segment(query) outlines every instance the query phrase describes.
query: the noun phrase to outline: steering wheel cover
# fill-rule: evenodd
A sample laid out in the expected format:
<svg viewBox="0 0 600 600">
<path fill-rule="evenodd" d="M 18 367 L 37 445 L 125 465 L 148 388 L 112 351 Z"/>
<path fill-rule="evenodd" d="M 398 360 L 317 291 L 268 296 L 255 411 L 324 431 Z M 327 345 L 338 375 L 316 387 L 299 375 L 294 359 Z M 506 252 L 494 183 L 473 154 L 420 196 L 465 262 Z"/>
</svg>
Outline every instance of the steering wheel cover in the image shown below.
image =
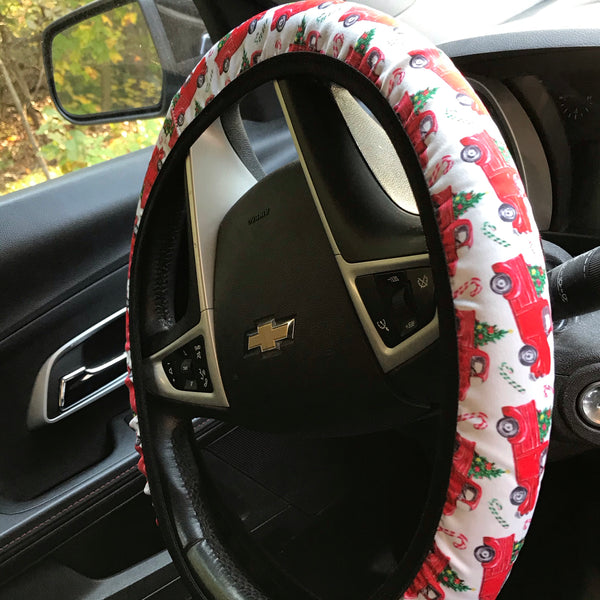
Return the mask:
<svg viewBox="0 0 600 600">
<path fill-rule="evenodd" d="M 517 555 L 529 525 L 537 497 L 547 450 L 553 395 L 553 349 L 548 291 L 545 283 L 544 260 L 533 216 L 515 167 L 498 130 L 475 93 L 446 56 L 423 37 L 388 16 L 355 3 L 310 1 L 274 8 L 245 22 L 216 44 L 198 64 L 172 102 L 149 165 L 138 206 L 132 244 L 132 257 L 139 223 L 159 173 L 180 136 L 209 103 L 233 78 L 259 63 L 286 52 L 320 52 L 352 66 L 373 82 L 395 111 L 414 146 L 435 207 L 446 256 L 457 321 L 460 380 L 455 450 L 447 498 L 431 550 L 403 597 L 409 600 L 428 590 L 446 598 L 495 598 Z M 129 386 L 133 411 L 136 399 L 130 367 Z M 129 355 L 129 320 L 126 347 Z"/>
</svg>

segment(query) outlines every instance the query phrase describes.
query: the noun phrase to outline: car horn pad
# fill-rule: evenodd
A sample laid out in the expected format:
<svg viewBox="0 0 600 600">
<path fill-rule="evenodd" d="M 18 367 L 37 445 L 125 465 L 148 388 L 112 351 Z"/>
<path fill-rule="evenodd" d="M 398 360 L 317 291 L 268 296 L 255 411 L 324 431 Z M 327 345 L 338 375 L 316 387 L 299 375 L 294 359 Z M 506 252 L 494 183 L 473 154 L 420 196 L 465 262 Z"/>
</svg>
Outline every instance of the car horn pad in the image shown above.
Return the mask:
<svg viewBox="0 0 600 600">
<path fill-rule="evenodd" d="M 445 55 L 404 24 L 380 12 L 350 2 L 321 2 L 313 0 L 275 7 L 243 23 L 217 43 L 198 64 L 173 100 L 148 168 L 136 217 L 136 230 L 158 174 L 183 131 L 229 82 L 255 65 L 283 53 L 308 52 L 323 54 L 352 66 L 375 85 L 391 105 L 414 146 L 431 195 L 450 277 L 458 333 L 459 397 L 454 454 L 445 505 L 430 550 L 402 598 L 496 598 L 519 552 L 535 508 L 548 448 L 553 396 L 553 354 L 552 325 L 543 256 L 539 236 L 521 180 L 499 131 L 471 87 Z M 132 405 L 135 411 L 135 392 L 130 380 Z"/>
</svg>

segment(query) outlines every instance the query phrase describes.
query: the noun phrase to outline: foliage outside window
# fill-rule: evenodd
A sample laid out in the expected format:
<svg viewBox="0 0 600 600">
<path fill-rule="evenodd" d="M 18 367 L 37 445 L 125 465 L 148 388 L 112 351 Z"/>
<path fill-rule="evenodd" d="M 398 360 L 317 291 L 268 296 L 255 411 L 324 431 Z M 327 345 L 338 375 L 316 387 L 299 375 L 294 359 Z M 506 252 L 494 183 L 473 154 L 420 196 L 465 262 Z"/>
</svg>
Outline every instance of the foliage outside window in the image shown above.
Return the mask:
<svg viewBox="0 0 600 600">
<path fill-rule="evenodd" d="M 41 35 L 44 28 L 53 21 L 84 3 L 80 0 L 0 0 L 0 194 L 5 194 L 138 149 L 155 143 L 160 127 L 160 119 L 91 126 L 73 126 L 59 116 L 50 99 L 44 73 L 41 51 Z M 110 82 L 110 86 L 122 90 L 121 100 L 126 94 L 142 94 L 143 98 L 154 98 L 155 88 L 153 78 L 147 76 L 148 70 L 160 73 L 160 67 L 144 61 L 144 85 L 125 80 Z M 136 75 L 135 47 L 119 48 L 117 39 L 114 43 L 112 58 L 119 62 L 118 55 L 132 67 L 131 74 Z M 118 18 L 134 26 L 141 16 L 136 6 L 123 6 Z M 73 48 L 61 49 L 72 65 L 89 63 L 89 57 L 78 56 L 75 44 Z M 98 53 L 107 53 L 107 43 L 98 45 Z"/>
<path fill-rule="evenodd" d="M 93 114 L 146 106 L 155 106 L 160 103 L 162 90 L 162 71 L 158 55 L 138 4 L 123 5 L 89 19 L 63 31 L 55 37 L 52 48 L 55 84 L 61 104 L 68 113 L 79 115 Z"/>
</svg>

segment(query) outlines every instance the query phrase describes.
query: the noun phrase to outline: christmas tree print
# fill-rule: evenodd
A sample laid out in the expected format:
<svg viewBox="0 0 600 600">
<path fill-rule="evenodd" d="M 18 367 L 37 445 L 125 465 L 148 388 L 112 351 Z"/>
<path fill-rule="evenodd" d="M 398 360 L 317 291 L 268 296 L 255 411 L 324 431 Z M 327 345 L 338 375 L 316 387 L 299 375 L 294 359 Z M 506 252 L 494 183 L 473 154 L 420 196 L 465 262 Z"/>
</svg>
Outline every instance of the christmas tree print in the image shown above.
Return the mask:
<svg viewBox="0 0 600 600">
<path fill-rule="evenodd" d="M 435 95 L 439 88 L 432 88 L 434 89 L 427 88 L 416 93 L 410 96 L 410 98 L 413 104 L 413 110 L 416 115 L 419 115 L 421 111 L 425 108 L 425 104 Z"/>
<path fill-rule="evenodd" d="M 202 106 L 200 104 L 197 100 L 194 100 L 194 110 L 195 116 L 199 115 L 202 110 Z"/>
<path fill-rule="evenodd" d="M 354 51 L 363 56 L 365 55 L 375 34 L 375 29 L 371 29 L 371 30 L 362 34 L 358 39 L 354 48 Z"/>
<path fill-rule="evenodd" d="M 511 563 L 515 562 L 524 544 L 524 539 L 515 542 L 513 548 L 511 559 Z"/>
<path fill-rule="evenodd" d="M 474 479 L 492 479 L 501 476 L 505 471 L 496 467 L 494 463 L 490 462 L 487 458 L 475 453 L 471 466 L 468 473 L 468 477 Z"/>
<path fill-rule="evenodd" d="M 438 581 L 443 585 L 455 591 L 469 591 L 471 588 L 466 585 L 463 580 L 459 578 L 457 574 L 450 566 L 446 566 L 442 572 L 438 576 Z"/>
<path fill-rule="evenodd" d="M 512 158 L 507 148 L 501 143 L 498 140 L 494 139 L 495 144 L 505 160 L 508 164 L 512 164 Z"/>
<path fill-rule="evenodd" d="M 301 24 L 297 27 L 297 29 L 293 44 L 299 45 L 303 45 L 304 43 L 305 32 L 306 26 L 306 17 L 303 17 Z"/>
<path fill-rule="evenodd" d="M 543 411 L 537 411 L 538 417 L 538 422 L 540 438 L 543 441 L 548 434 L 550 430 L 552 415 L 551 409 L 547 409 Z"/>
<path fill-rule="evenodd" d="M 229 38 L 231 34 L 232 33 L 228 33 L 228 34 L 219 40 L 217 47 L 217 53 L 221 50 Z"/>
<path fill-rule="evenodd" d="M 500 329 L 495 325 L 491 325 L 486 322 L 481 322 L 477 320 L 475 321 L 474 342 L 475 347 L 480 347 L 491 342 L 495 343 L 497 341 L 503 338 L 507 334 L 512 332 L 512 330 L 504 330 Z"/>
<path fill-rule="evenodd" d="M 261 42 L 265 35 L 267 31 L 267 27 L 268 27 L 266 23 L 263 23 L 263 24 L 261 28 L 257 33 L 255 37 L 255 41 L 257 44 Z"/>
<path fill-rule="evenodd" d="M 240 73 L 241 73 L 249 69 L 251 65 L 249 60 L 245 48 L 243 51 L 241 68 L 240 69 Z"/>
<path fill-rule="evenodd" d="M 172 118 L 166 117 L 163 126 L 163 130 L 164 132 L 167 136 L 171 136 L 174 130 L 174 126 Z"/>
<path fill-rule="evenodd" d="M 455 219 L 459 217 L 469 209 L 476 205 L 482 199 L 486 192 L 475 193 L 474 191 L 466 192 L 462 191 L 453 195 L 453 205 L 454 217 Z"/>
<path fill-rule="evenodd" d="M 546 280 L 546 274 L 544 269 L 540 266 L 534 266 L 528 265 L 528 269 L 534 285 L 536 293 L 540 297 L 545 286 Z"/>
</svg>

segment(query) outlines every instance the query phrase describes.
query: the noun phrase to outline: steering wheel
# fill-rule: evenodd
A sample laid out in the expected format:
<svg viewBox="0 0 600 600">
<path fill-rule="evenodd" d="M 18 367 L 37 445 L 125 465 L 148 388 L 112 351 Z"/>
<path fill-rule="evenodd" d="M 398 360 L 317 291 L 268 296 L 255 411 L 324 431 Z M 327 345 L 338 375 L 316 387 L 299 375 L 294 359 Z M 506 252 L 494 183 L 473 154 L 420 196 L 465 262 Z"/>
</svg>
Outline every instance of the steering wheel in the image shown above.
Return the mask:
<svg viewBox="0 0 600 600">
<path fill-rule="evenodd" d="M 261 430 L 341 435 L 405 425 L 437 412 L 441 426 L 430 444 L 445 458 L 436 462 L 427 504 L 408 550 L 376 597 L 495 599 L 520 550 L 536 502 L 547 453 L 553 392 L 552 325 L 540 239 L 519 175 L 496 126 L 472 88 L 443 53 L 405 25 L 380 12 L 350 2 L 311 0 L 275 7 L 248 20 L 218 42 L 198 64 L 174 98 L 150 162 L 136 216 L 130 266 L 128 319 L 129 385 L 141 460 L 160 524 L 177 567 L 197 597 L 211 598 L 311 597 L 244 536 L 233 537 L 211 499 L 211 487 L 194 453 L 192 417 L 206 416 Z M 265 176 L 253 155 L 234 152 L 218 118 L 251 91 L 273 80 L 301 160 Z M 390 148 L 379 163 L 370 159 L 364 142 Z M 244 148 L 244 131 L 228 131 L 238 137 L 236 148 Z M 363 116 L 358 126 L 348 115 L 357 109 Z M 389 198 L 400 185 L 400 201 Z M 414 196 L 419 215 L 408 205 Z"/>
</svg>

